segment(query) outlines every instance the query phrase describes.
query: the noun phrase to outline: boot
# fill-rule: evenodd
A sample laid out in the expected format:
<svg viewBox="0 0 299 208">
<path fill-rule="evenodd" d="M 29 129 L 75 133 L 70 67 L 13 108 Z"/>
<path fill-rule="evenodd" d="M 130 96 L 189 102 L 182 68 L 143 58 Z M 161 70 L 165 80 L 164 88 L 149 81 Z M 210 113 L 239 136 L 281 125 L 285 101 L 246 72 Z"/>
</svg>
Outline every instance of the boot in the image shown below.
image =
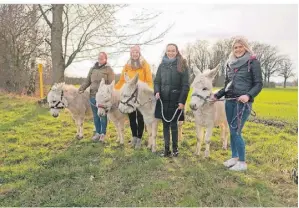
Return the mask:
<svg viewBox="0 0 299 208">
<path fill-rule="evenodd" d="M 139 138 L 136 139 L 136 144 L 135 149 L 140 149 L 141 147 L 141 139 Z"/>
<path fill-rule="evenodd" d="M 137 140 L 137 137 L 132 137 L 130 144 L 132 148 L 134 148 L 136 144 Z"/>
</svg>

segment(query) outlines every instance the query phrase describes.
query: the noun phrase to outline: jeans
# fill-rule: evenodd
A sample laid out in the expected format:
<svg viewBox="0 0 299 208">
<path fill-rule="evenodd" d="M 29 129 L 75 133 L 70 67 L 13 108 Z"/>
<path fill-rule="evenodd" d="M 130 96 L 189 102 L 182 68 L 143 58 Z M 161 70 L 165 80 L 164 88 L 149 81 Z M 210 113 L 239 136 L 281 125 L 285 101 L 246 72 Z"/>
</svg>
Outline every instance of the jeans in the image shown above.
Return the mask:
<svg viewBox="0 0 299 208">
<path fill-rule="evenodd" d="M 246 121 L 247 121 L 248 117 L 249 117 L 252 104 L 251 102 L 246 104 L 241 103 L 236 101 L 229 101 L 229 100 L 225 102 L 225 108 L 227 120 L 229 125 L 230 133 L 230 139 L 232 155 L 232 158 L 239 158 L 239 161 L 245 161 L 245 142 L 242 136 L 242 130 Z M 238 126 L 238 120 L 237 117 L 236 119 L 237 113 L 241 113 L 242 110 L 244 105 L 246 105 L 241 119 L 240 120 L 239 128 L 237 128 Z"/>
<path fill-rule="evenodd" d="M 96 129 L 96 133 L 102 134 L 106 135 L 107 123 L 107 115 L 105 116 L 101 116 L 99 117 L 97 113 L 98 112 L 98 108 L 96 106 L 96 102 L 95 98 L 91 97 L 93 98 L 90 98 L 92 113 L 93 111 L 94 124 Z"/>
</svg>

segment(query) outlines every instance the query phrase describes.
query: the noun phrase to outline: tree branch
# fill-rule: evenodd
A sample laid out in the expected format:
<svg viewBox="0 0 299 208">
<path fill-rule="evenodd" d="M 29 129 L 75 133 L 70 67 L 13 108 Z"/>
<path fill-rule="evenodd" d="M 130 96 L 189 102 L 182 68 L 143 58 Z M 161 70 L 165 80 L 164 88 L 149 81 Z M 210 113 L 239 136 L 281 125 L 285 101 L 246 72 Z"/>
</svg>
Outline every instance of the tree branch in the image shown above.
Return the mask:
<svg viewBox="0 0 299 208">
<path fill-rule="evenodd" d="M 43 10 L 41 5 L 39 3 L 38 5 L 42 15 L 44 18 L 49 27 L 52 28 L 52 24 L 48 19 L 45 12 Z"/>
</svg>

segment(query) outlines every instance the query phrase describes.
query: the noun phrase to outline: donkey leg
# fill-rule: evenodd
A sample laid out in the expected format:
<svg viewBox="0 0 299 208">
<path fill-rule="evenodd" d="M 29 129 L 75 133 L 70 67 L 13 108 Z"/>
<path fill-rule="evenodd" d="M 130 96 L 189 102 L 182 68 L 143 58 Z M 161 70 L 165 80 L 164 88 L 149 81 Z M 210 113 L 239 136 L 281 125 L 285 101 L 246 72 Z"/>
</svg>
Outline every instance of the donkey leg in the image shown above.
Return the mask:
<svg viewBox="0 0 299 208">
<path fill-rule="evenodd" d="M 203 136 L 204 130 L 202 126 L 196 125 L 196 130 L 197 140 L 196 155 L 200 155 L 201 148 L 201 144 Z"/>
<path fill-rule="evenodd" d="M 178 140 L 181 141 L 183 140 L 182 131 L 183 121 L 179 121 L 178 124 Z"/>
<path fill-rule="evenodd" d="M 150 149 L 152 148 L 152 124 L 146 124 L 146 128 L 148 133 L 148 143 L 147 148 Z"/>
<path fill-rule="evenodd" d="M 222 149 L 226 150 L 227 148 L 227 144 L 226 129 L 227 131 L 225 124 L 221 124 L 220 127 L 220 132 L 222 143 Z"/>
<path fill-rule="evenodd" d="M 119 134 L 120 141 L 120 144 L 124 144 L 124 125 L 125 121 L 123 120 L 119 122 L 119 132 L 120 136 Z"/>
<path fill-rule="evenodd" d="M 83 131 L 83 122 L 81 122 L 81 118 L 79 117 L 74 117 L 75 122 L 77 127 L 77 130 L 76 139 L 82 139 L 83 137 L 83 133 L 82 135 Z"/>
<path fill-rule="evenodd" d="M 152 152 L 156 152 L 156 139 L 158 127 L 158 120 L 157 120 L 153 122 L 152 125 Z"/>
<path fill-rule="evenodd" d="M 84 117 L 81 117 L 79 120 L 79 139 L 82 139 L 84 134 L 83 133 L 83 129 Z"/>
<path fill-rule="evenodd" d="M 117 140 L 116 141 L 117 143 L 120 142 L 120 130 L 119 123 L 120 125 L 119 121 L 115 120 L 111 120 L 113 124 L 114 125 L 117 132 Z"/>
<path fill-rule="evenodd" d="M 206 131 L 205 138 L 205 146 L 206 144 L 205 153 L 205 157 L 209 157 L 210 151 L 210 139 L 212 135 L 212 133 L 213 127 L 208 127 Z"/>
</svg>

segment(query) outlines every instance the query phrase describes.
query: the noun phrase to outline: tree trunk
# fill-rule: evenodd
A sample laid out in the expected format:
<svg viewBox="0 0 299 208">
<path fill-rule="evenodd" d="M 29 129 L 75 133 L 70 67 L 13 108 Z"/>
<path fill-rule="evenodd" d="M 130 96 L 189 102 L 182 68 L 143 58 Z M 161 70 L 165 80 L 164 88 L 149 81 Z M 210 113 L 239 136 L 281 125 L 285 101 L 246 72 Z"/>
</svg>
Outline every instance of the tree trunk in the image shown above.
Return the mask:
<svg viewBox="0 0 299 208">
<path fill-rule="evenodd" d="M 27 91 L 27 95 L 32 95 L 35 93 L 36 77 L 37 70 L 36 61 L 36 49 L 32 54 L 30 58 L 30 62 L 29 77 L 29 82 Z M 37 45 L 37 31 L 36 24 L 32 24 L 31 28 L 32 27 L 30 32 L 32 33 L 32 44 Z M 33 6 L 33 14 L 31 18 L 31 22 L 34 23 L 36 22 L 37 18 L 37 6 L 35 3 Z"/>
<path fill-rule="evenodd" d="M 263 81 L 266 88 L 267 86 L 267 75 L 268 74 L 264 73 L 264 80 Z"/>
<path fill-rule="evenodd" d="M 51 40 L 51 51 L 52 59 L 53 75 L 52 84 L 57 83 L 64 82 L 64 77 L 65 63 L 63 57 L 62 37 L 63 35 L 63 24 L 62 17 L 64 4 L 53 4 L 53 11 L 52 15 L 53 15 L 52 19 Z"/>
<path fill-rule="evenodd" d="M 286 86 L 287 78 L 284 78 L 284 88 L 286 88 Z"/>
</svg>

